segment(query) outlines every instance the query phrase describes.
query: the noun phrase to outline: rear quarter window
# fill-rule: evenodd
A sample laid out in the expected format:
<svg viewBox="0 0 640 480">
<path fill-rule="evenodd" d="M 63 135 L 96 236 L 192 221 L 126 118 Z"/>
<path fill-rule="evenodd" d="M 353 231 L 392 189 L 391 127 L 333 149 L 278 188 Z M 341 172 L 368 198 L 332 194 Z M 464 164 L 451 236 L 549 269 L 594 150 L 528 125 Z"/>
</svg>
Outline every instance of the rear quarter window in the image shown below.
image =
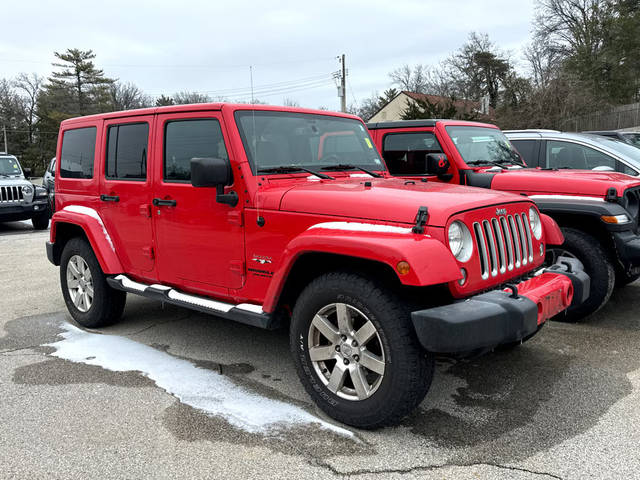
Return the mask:
<svg viewBox="0 0 640 480">
<path fill-rule="evenodd" d="M 536 140 L 511 140 L 511 142 L 514 147 L 522 156 L 526 164 L 531 167 L 536 167 L 538 163 L 538 151 L 537 147 L 538 143 Z"/>
<path fill-rule="evenodd" d="M 60 159 L 60 178 L 92 179 L 93 175 L 95 153 L 96 135 L 97 127 L 88 127 L 70 130 L 66 130 L 63 134 L 63 138 Z"/>
</svg>

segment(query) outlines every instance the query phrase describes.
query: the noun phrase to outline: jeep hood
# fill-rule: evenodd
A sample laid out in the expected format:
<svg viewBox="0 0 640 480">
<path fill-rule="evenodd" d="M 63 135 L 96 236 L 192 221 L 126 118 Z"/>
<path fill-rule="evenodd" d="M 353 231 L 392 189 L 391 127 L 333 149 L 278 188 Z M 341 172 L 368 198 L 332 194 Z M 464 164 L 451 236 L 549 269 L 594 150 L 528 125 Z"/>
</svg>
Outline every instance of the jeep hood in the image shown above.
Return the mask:
<svg viewBox="0 0 640 480">
<path fill-rule="evenodd" d="M 0 175 L 0 187 L 3 186 L 17 186 L 32 185 L 32 183 L 25 179 L 21 177 L 12 177 L 8 178 L 2 177 Z"/>
<path fill-rule="evenodd" d="M 631 187 L 640 186 L 640 179 L 625 174 L 614 172 L 600 172 L 589 170 L 552 170 L 530 169 L 518 169 L 490 173 L 496 173 L 490 186 L 495 189 L 516 192 L 561 194 L 572 195 L 583 195 L 604 197 L 609 188 L 616 188 L 618 196 L 622 196 L 625 190 Z"/>
<path fill-rule="evenodd" d="M 290 188 L 282 194 L 279 209 L 283 211 L 387 222 L 413 224 L 419 207 L 426 206 L 429 213 L 428 226 L 443 227 L 452 215 L 465 211 L 484 207 L 527 200 L 508 193 L 476 188 L 431 182 L 410 181 L 385 178 L 387 179 L 370 179 L 371 186 L 365 186 L 365 181 L 359 180 L 311 182 Z"/>
</svg>

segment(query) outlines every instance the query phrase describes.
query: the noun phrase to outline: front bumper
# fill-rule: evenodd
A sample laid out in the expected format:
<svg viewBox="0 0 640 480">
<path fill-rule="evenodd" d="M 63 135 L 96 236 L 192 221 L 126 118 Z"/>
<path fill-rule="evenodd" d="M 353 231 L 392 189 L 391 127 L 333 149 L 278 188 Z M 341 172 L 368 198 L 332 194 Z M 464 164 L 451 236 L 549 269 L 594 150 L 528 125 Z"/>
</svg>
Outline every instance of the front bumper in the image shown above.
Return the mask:
<svg viewBox="0 0 640 480">
<path fill-rule="evenodd" d="M 412 312 L 411 316 L 417 336 L 424 349 L 435 353 L 459 353 L 493 347 L 506 343 L 516 342 L 533 335 L 548 319 L 566 309 L 572 304 L 581 304 L 589 296 L 590 280 L 579 261 L 561 257 L 557 263 L 539 275 L 510 287 L 511 291 L 497 290 L 481 294 L 443 306 Z"/>
<path fill-rule="evenodd" d="M 25 220 L 33 218 L 35 216 L 47 211 L 48 207 L 48 198 L 40 199 L 28 204 L 18 204 L 0 205 L 0 222 L 5 222 Z"/>
</svg>

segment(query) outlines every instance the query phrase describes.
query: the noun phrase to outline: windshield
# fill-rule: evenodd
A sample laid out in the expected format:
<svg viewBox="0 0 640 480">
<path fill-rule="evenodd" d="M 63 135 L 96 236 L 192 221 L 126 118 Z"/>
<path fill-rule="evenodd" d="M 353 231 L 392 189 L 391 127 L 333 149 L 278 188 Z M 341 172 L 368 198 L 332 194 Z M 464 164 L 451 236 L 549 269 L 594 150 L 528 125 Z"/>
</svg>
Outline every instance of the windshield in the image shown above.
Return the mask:
<svg viewBox="0 0 640 480">
<path fill-rule="evenodd" d="M 625 142 L 607 137 L 594 137 L 598 142 L 608 147 L 608 149 L 623 155 L 629 160 L 634 162 L 636 165 L 640 165 L 640 148 L 634 146 Z"/>
<path fill-rule="evenodd" d="M 0 157 L 0 175 L 5 176 L 12 175 L 21 175 L 22 173 L 21 169 L 18 162 L 15 158 L 11 157 Z"/>
<path fill-rule="evenodd" d="M 637 147 L 640 147 L 640 133 L 625 133 L 624 136 L 631 144 Z"/>
<path fill-rule="evenodd" d="M 360 121 L 344 118 L 324 115 L 287 112 L 257 111 L 237 111 L 235 115 L 245 150 L 253 171 L 273 169 L 279 167 L 304 167 L 316 171 L 326 167 L 346 165 L 380 171 L 385 167 L 364 126 Z"/>
<path fill-rule="evenodd" d="M 479 164 L 516 164 L 523 165 L 520 156 L 508 140 L 500 130 L 486 127 L 454 126 L 449 126 L 445 128 L 463 159 L 468 165 Z"/>
</svg>

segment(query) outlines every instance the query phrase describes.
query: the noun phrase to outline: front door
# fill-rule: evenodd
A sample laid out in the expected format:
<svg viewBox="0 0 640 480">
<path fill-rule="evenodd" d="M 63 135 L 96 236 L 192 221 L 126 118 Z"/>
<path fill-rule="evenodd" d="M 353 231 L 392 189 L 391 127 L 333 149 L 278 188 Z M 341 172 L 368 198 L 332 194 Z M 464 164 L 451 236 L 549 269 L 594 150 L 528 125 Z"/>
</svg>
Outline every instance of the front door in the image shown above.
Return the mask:
<svg viewBox="0 0 640 480">
<path fill-rule="evenodd" d="M 104 123 L 102 139 L 102 165 L 100 195 L 100 214 L 115 251 L 117 251 L 125 271 L 145 277 L 145 272 L 151 271 L 154 266 L 154 254 L 152 240 L 152 226 L 150 204 L 152 196 L 151 173 L 147 171 L 147 160 L 153 153 L 151 147 L 150 134 L 153 128 L 153 117 L 149 116 L 127 117 L 126 122 L 119 120 L 109 120 Z"/>
<path fill-rule="evenodd" d="M 244 241 L 241 212 L 242 204 L 233 207 L 216 202 L 216 188 L 194 188 L 190 182 L 190 159 L 195 158 L 220 158 L 230 161 L 229 143 L 223 128 L 219 112 L 194 112 L 158 115 L 156 126 L 156 144 L 163 146 L 155 154 L 155 180 L 153 215 L 155 227 L 159 273 L 162 282 L 202 292 L 211 291 L 211 286 L 233 289 L 242 287 L 244 280 Z"/>
</svg>

